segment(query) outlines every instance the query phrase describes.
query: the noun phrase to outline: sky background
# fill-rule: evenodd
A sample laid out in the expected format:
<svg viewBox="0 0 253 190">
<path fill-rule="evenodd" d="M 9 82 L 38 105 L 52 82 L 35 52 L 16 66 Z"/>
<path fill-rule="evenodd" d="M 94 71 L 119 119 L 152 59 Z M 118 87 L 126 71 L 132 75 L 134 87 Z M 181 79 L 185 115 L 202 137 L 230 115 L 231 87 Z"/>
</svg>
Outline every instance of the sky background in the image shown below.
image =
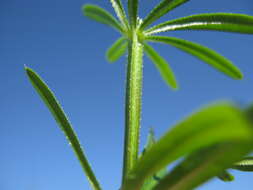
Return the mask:
<svg viewBox="0 0 253 190">
<path fill-rule="evenodd" d="M 108 64 L 105 58 L 105 50 L 120 36 L 117 32 L 106 26 L 92 21 L 82 15 L 81 6 L 86 3 L 92 3 L 102 6 L 113 13 L 109 1 L 93 0 L 77 0 L 73 1 L 59 0 L 0 0 L 0 86 L 0 190 L 77 190 L 90 189 L 88 182 L 82 172 L 81 168 L 65 138 L 47 109 L 37 95 L 28 80 L 23 69 L 24 64 L 36 70 L 44 79 L 55 93 L 69 117 L 77 133 L 94 170 L 104 189 L 109 190 L 116 190 L 120 187 L 121 173 L 124 124 L 124 94 L 126 58 L 121 58 L 116 64 Z M 174 48 L 164 45 L 154 46 L 168 61 L 173 69 L 180 85 L 180 89 L 175 92 L 171 91 L 162 80 L 154 66 L 145 56 L 144 61 L 144 79 L 141 139 L 141 148 L 144 144 L 149 129 L 152 125 L 158 138 L 181 118 L 204 105 L 221 100 L 229 100 L 234 101 L 244 106 L 253 101 L 253 65 L 252 60 L 253 36 L 218 32 L 168 32 L 166 35 L 180 37 L 203 44 L 219 52 L 234 62 L 243 71 L 245 78 L 240 81 L 235 81 L 219 73 L 204 63 L 189 55 Z M 231 12 L 249 14 L 253 15 L 253 5 L 252 0 L 192 0 L 158 21 L 163 21 L 177 17 L 206 12 Z M 239 190 L 251 190 L 253 185 L 253 173 L 247 173 L 233 172 L 236 178 L 235 182 L 225 183 L 215 179 L 201 187 L 200 190 L 222 189 Z M 142 8 L 140 14 L 142 18 L 159 0 L 141 0 L 139 4 Z"/>
</svg>

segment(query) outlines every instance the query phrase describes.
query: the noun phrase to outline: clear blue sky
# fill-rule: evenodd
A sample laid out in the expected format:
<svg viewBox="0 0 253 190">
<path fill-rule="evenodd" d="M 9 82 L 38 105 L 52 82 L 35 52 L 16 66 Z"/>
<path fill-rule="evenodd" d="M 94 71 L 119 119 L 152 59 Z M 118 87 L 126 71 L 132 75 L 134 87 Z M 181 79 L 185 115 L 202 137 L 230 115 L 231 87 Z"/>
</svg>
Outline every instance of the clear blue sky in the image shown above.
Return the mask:
<svg viewBox="0 0 253 190">
<path fill-rule="evenodd" d="M 0 79 L 1 83 L 0 104 L 0 190 L 86 190 L 90 189 L 79 165 L 72 151 L 65 138 L 48 111 L 35 92 L 26 78 L 23 68 L 24 63 L 37 71 L 45 80 L 54 91 L 69 117 L 82 143 L 94 170 L 105 190 L 115 190 L 119 188 L 121 176 L 123 137 L 124 112 L 125 57 L 114 64 L 107 64 L 104 54 L 108 46 L 120 35 L 106 26 L 94 22 L 82 16 L 81 6 L 86 3 L 92 3 L 100 5 L 112 12 L 109 1 L 93 0 L 77 0 L 73 1 L 59 0 L 45 0 L 41 1 L 29 0 L 0 0 Z M 169 62 L 175 73 L 180 84 L 180 90 L 176 92 L 171 91 L 162 80 L 155 68 L 149 60 L 145 58 L 144 69 L 144 81 L 141 147 L 145 142 L 145 138 L 150 126 L 154 126 L 157 137 L 161 136 L 170 126 L 185 116 L 203 105 L 220 100 L 233 100 L 244 106 L 253 101 L 253 64 L 252 60 L 253 36 L 218 32 L 181 31 L 166 34 L 179 37 L 200 43 L 216 50 L 234 62 L 243 71 L 245 78 L 241 81 L 235 81 L 217 72 L 204 63 L 191 56 L 165 45 L 161 46 L 154 46 Z M 249 14 L 253 15 L 253 5 L 252 0 L 193 0 L 162 18 L 160 21 L 187 15 L 206 12 L 232 12 Z M 227 184 L 218 180 L 213 180 L 199 189 L 204 190 L 218 189 L 243 190 L 251 190 L 253 185 L 253 174 L 234 172 L 237 181 Z M 159 0 L 140 0 L 143 17 Z"/>
</svg>

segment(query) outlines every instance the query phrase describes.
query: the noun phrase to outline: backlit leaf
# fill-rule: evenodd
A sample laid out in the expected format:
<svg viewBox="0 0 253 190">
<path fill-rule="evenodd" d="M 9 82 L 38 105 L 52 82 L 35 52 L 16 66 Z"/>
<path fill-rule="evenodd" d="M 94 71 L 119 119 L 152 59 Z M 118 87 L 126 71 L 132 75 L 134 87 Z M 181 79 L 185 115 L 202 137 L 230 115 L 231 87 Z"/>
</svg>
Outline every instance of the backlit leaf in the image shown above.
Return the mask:
<svg viewBox="0 0 253 190">
<path fill-rule="evenodd" d="M 231 32 L 244 33 L 253 34 L 253 16 L 246 15 L 242 14 L 228 13 L 208 13 L 204 14 L 201 14 L 189 16 L 173 20 L 168 21 L 153 27 L 144 32 L 147 35 L 174 30 L 214 30 L 218 31 Z"/>
<path fill-rule="evenodd" d="M 117 16 L 125 28 L 128 28 L 128 23 L 124 9 L 122 5 L 121 0 L 110 0 L 115 11 Z"/>
<path fill-rule="evenodd" d="M 198 186 L 204 183 L 213 177 L 214 177 L 227 168 L 234 162 L 238 160 L 252 149 L 252 141 L 245 141 L 235 140 L 235 141 L 220 143 L 214 146 L 198 151 L 187 157 L 184 161 L 179 164 L 163 179 L 161 181 L 153 190 L 188 190 L 193 189 Z"/>
<path fill-rule="evenodd" d="M 252 127 L 243 113 L 237 108 L 229 104 L 219 104 L 211 106 L 205 108 L 185 119 L 170 130 L 147 151 L 139 160 L 129 174 L 123 190 L 129 190 L 137 188 L 143 184 L 144 180 L 174 161 L 183 156 L 205 147 L 214 145 L 218 143 L 239 141 L 240 142 L 252 141 Z"/>
<path fill-rule="evenodd" d="M 164 80 L 168 85 L 174 89 L 177 89 L 177 82 L 176 80 L 173 72 L 166 60 L 161 57 L 152 47 L 146 44 L 144 46 L 145 51 L 156 67 Z"/>
<path fill-rule="evenodd" d="M 166 167 L 151 176 L 150 178 L 146 179 L 141 189 L 142 190 L 151 190 L 155 185 L 159 183 L 159 182 L 167 173 L 167 169 Z M 154 133 L 153 129 L 150 129 L 147 142 L 146 144 L 143 152 L 142 155 L 144 155 L 146 151 L 147 151 L 155 144 L 155 140 Z"/>
<path fill-rule="evenodd" d="M 91 185 L 94 190 L 101 190 L 100 186 L 96 178 L 86 157 L 79 141 L 77 136 L 74 131 L 68 119 L 53 93 L 49 88 L 45 82 L 41 79 L 39 75 L 35 73 L 32 69 L 31 69 L 27 67 L 25 69 L 27 74 L 33 86 L 40 96 L 43 101 L 46 105 L 52 114 L 61 129 L 64 133 L 71 146 L 77 157 L 89 181 Z"/>
<path fill-rule="evenodd" d="M 123 37 L 120 38 L 107 50 L 106 55 L 107 59 L 109 62 L 113 62 L 117 61 L 120 57 L 126 53 L 128 43 L 127 42 L 125 38 Z"/>
<path fill-rule="evenodd" d="M 195 56 L 208 64 L 221 72 L 234 79 L 241 79 L 244 77 L 243 76 L 239 69 L 235 66 L 227 59 L 216 52 L 206 47 L 196 43 L 173 37 L 155 36 L 149 36 L 148 35 L 147 40 L 154 42 L 158 42 L 168 44 L 173 46 L 194 56 Z"/>
<path fill-rule="evenodd" d="M 150 13 L 143 21 L 143 22 L 140 27 L 142 29 L 144 29 L 158 19 L 173 9 L 190 0 L 162 0 Z"/>
<path fill-rule="evenodd" d="M 244 171 L 252 172 L 253 170 L 253 157 L 247 157 L 242 160 L 236 163 L 232 166 L 232 168 L 237 170 Z"/>
<path fill-rule="evenodd" d="M 118 21 L 108 12 L 102 8 L 98 6 L 89 4 L 85 4 L 82 9 L 84 14 L 84 15 L 96 21 L 110 26 L 121 32 L 123 31 L 122 27 Z"/>
<path fill-rule="evenodd" d="M 230 182 L 234 180 L 234 176 L 227 171 L 225 170 L 223 171 L 216 176 L 221 180 L 225 182 Z"/>
</svg>

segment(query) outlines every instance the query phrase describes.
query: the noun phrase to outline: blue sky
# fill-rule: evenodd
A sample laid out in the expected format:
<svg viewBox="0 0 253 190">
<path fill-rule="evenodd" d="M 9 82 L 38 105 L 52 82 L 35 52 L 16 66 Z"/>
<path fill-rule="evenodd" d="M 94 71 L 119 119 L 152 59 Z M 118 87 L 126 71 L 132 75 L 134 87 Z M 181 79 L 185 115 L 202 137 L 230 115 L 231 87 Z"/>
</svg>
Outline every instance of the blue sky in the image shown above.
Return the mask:
<svg viewBox="0 0 253 190">
<path fill-rule="evenodd" d="M 76 159 L 65 138 L 48 111 L 32 88 L 25 75 L 23 68 L 24 64 L 37 71 L 54 91 L 70 119 L 84 147 L 86 153 L 104 189 L 118 189 L 121 177 L 124 119 L 124 94 L 126 59 L 124 56 L 115 64 L 106 63 L 105 50 L 120 36 L 117 32 L 106 26 L 94 22 L 82 16 L 81 6 L 86 3 L 92 3 L 100 5 L 112 12 L 109 1 L 93 0 L 77 0 L 73 1 L 59 0 L 50 1 L 18 0 L 0 0 L 0 79 L 1 83 L 0 104 L 0 148 L 1 152 L 0 161 L 0 190 L 52 190 L 89 189 L 89 186 Z M 234 62 L 243 71 L 245 78 L 240 81 L 235 81 L 219 73 L 204 63 L 174 48 L 165 45 L 153 46 L 168 60 L 176 75 L 181 88 L 176 93 L 169 89 L 162 80 L 154 66 L 148 59 L 144 57 L 144 80 L 141 143 L 142 148 L 149 128 L 153 125 L 157 137 L 161 136 L 172 125 L 193 111 L 204 105 L 221 100 L 231 100 L 243 105 L 253 102 L 253 66 L 252 60 L 253 36 L 216 32 L 182 31 L 169 33 L 165 35 L 180 37 L 203 44 L 219 52 Z M 249 0 L 214 0 L 210 1 L 192 0 L 158 21 L 163 21 L 181 16 L 206 12 L 233 12 L 253 15 L 253 3 Z M 200 188 L 200 190 L 223 189 L 227 188 L 231 190 L 251 190 L 253 184 L 252 180 L 253 174 L 247 173 L 234 172 L 237 181 L 227 184 L 215 179 Z M 142 18 L 159 0 L 141 0 L 141 14 Z"/>
</svg>

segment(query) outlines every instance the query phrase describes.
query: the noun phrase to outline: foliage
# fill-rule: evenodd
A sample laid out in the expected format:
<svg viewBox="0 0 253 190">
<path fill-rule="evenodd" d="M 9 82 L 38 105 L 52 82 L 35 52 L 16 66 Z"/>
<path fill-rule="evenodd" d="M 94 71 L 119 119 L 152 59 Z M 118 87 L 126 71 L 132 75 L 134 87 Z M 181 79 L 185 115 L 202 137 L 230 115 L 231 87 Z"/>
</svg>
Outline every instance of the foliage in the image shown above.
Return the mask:
<svg viewBox="0 0 253 190">
<path fill-rule="evenodd" d="M 124 156 L 121 190 L 190 190 L 204 183 L 213 177 L 217 176 L 224 181 L 233 181 L 233 176 L 226 170 L 229 168 L 244 171 L 253 171 L 252 157 L 242 158 L 253 150 L 253 106 L 244 110 L 229 102 L 223 102 L 205 107 L 189 116 L 174 126 L 155 142 L 153 130 L 149 135 L 147 144 L 143 152 L 139 155 L 139 135 L 141 111 L 143 53 L 145 52 L 155 65 L 165 82 L 173 89 L 177 89 L 178 85 L 172 70 L 166 60 L 161 57 L 148 43 L 152 42 L 163 43 L 173 46 L 198 58 L 224 74 L 234 79 L 241 79 L 243 76 L 239 69 L 228 60 L 214 51 L 199 44 L 174 37 L 159 36 L 155 34 L 173 30 L 211 30 L 253 34 L 253 16 L 239 14 L 223 13 L 199 14 L 172 20 L 150 27 L 150 25 L 173 9 L 189 1 L 190 0 L 162 0 L 143 20 L 138 17 L 139 0 L 127 0 L 128 11 L 128 17 L 120 0 L 110 0 L 118 18 L 116 18 L 102 8 L 95 5 L 84 5 L 83 10 L 84 15 L 99 22 L 111 26 L 123 35 L 108 49 L 106 56 L 109 62 L 114 62 L 127 52 L 128 57 L 126 94 Z M 26 72 L 32 84 L 49 109 L 70 143 L 93 189 L 98 190 L 102 189 L 92 170 L 76 135 L 68 119 L 53 93 L 42 79 L 31 69 L 26 66 Z M 180 160 L 171 171 L 167 171 L 166 166 Z"/>
</svg>

